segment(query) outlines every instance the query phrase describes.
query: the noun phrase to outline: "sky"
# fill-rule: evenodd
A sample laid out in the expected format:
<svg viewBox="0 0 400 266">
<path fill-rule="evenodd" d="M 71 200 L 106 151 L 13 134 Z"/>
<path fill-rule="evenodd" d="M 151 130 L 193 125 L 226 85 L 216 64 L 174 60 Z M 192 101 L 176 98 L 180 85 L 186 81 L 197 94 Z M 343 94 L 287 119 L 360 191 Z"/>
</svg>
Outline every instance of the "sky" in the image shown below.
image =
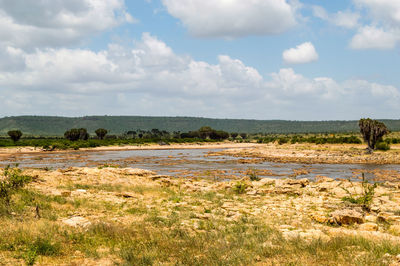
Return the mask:
<svg viewBox="0 0 400 266">
<path fill-rule="evenodd" d="M 364 117 L 379 119 L 400 119 L 400 0 L 338 0 L 332 1 L 310 0 L 36 0 L 0 0 L 0 116 L 35 115 L 77 116 L 98 115 L 187 116 L 218 118 L 308 120 L 354 120 Z"/>
</svg>

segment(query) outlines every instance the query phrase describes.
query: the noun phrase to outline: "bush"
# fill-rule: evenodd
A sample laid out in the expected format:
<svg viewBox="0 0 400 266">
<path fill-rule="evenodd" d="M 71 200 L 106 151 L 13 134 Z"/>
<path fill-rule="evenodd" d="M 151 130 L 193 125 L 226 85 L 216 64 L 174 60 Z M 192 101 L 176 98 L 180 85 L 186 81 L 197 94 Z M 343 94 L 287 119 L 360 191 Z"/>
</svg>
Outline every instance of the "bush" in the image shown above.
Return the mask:
<svg viewBox="0 0 400 266">
<path fill-rule="evenodd" d="M 247 172 L 247 174 L 251 181 L 259 181 L 260 179 L 257 174 L 256 170 L 253 169 L 249 169 Z"/>
<path fill-rule="evenodd" d="M 376 145 L 376 150 L 378 150 L 385 151 L 390 150 L 390 145 L 388 143 L 384 142 L 378 142 Z"/>
<path fill-rule="evenodd" d="M 248 186 L 244 183 L 240 181 L 238 181 L 233 187 L 233 191 L 237 194 L 244 194 Z"/>
<path fill-rule="evenodd" d="M 368 181 L 365 177 L 364 173 L 362 173 L 362 184 L 361 182 L 362 188 L 362 194 L 357 197 L 351 193 L 348 189 L 344 188 L 341 189 L 345 190 L 348 194 L 350 196 L 343 197 L 342 200 L 345 201 L 355 204 L 357 204 L 361 205 L 364 210 L 369 211 L 370 211 L 370 207 L 372 203 L 374 195 L 375 195 L 375 188 L 377 187 L 377 183 L 371 184 Z"/>
<path fill-rule="evenodd" d="M 281 138 L 278 140 L 278 144 L 280 145 L 284 145 L 282 144 L 288 143 L 288 139 L 286 138 Z"/>
<path fill-rule="evenodd" d="M 23 175 L 21 170 L 17 168 L 10 168 L 9 166 L 4 169 L 3 178 L 0 177 L 0 201 L 7 209 L 7 211 L 9 211 L 8 209 L 10 205 L 11 197 L 13 194 L 20 190 L 28 183 L 33 179 L 29 176 L 27 176 Z"/>
</svg>

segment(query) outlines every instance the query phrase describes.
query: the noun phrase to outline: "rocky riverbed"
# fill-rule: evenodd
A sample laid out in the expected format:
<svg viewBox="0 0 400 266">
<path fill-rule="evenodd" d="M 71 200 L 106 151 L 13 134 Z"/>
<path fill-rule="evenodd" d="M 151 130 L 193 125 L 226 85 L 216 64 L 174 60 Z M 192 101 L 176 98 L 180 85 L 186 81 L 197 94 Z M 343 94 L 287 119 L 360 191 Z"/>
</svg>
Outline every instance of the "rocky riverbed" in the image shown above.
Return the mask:
<svg viewBox="0 0 400 266">
<path fill-rule="evenodd" d="M 262 144 L 255 147 L 250 147 L 245 149 L 241 148 L 237 148 L 229 149 L 215 153 L 210 153 L 209 156 L 218 155 L 226 155 L 239 157 L 252 158 L 258 160 L 262 159 L 266 161 L 286 163 L 325 164 L 400 164 L 400 145 L 392 145 L 391 150 L 387 151 L 376 151 L 371 154 L 366 154 L 365 145 L 349 144 L 327 144 L 323 145 L 309 144 L 286 144 L 282 145 L 274 144 Z"/>
</svg>

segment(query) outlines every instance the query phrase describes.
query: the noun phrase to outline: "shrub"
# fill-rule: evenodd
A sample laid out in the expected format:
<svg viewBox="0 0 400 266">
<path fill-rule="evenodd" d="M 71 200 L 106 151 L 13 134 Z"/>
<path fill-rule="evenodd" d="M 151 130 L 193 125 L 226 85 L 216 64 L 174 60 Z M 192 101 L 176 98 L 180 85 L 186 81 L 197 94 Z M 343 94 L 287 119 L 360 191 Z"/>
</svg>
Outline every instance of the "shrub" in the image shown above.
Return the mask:
<svg viewBox="0 0 400 266">
<path fill-rule="evenodd" d="M 388 143 L 384 142 L 378 142 L 376 145 L 376 150 L 378 150 L 385 151 L 390 150 L 390 145 Z"/>
<path fill-rule="evenodd" d="M 348 189 L 344 188 L 341 188 L 344 190 L 350 195 L 342 198 L 343 201 L 347 201 L 354 204 L 358 204 L 362 206 L 365 210 L 369 211 L 372 203 L 375 192 L 375 188 L 377 187 L 377 183 L 371 184 L 366 179 L 364 173 L 362 175 L 362 184 L 361 182 L 362 188 L 362 194 L 358 197 L 352 194 Z"/>
<path fill-rule="evenodd" d="M 253 169 L 249 169 L 247 172 L 247 174 L 251 181 L 259 181 L 260 179 L 257 174 L 256 170 Z"/>
<path fill-rule="evenodd" d="M 1 203 L 5 204 L 5 205 L 7 209 L 7 212 L 10 205 L 11 197 L 12 195 L 21 189 L 28 183 L 33 179 L 29 176 L 27 176 L 23 175 L 21 170 L 17 168 L 10 168 L 9 166 L 4 169 L 3 178 L 0 177 L 0 199 Z"/>
<path fill-rule="evenodd" d="M 237 194 L 241 194 L 245 193 L 245 192 L 247 188 L 248 187 L 246 183 L 239 181 L 233 186 L 233 191 Z"/>
<path fill-rule="evenodd" d="M 288 139 L 286 138 L 279 138 L 278 143 L 280 145 L 287 143 L 288 143 Z"/>
</svg>

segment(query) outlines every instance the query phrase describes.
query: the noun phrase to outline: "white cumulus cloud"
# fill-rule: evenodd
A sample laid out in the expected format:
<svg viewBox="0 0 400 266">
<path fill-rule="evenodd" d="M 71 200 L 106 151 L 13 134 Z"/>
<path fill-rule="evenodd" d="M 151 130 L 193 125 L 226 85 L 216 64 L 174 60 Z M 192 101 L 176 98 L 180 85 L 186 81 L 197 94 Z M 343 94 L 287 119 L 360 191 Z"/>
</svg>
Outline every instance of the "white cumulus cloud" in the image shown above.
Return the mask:
<svg viewBox="0 0 400 266">
<path fill-rule="evenodd" d="M 370 19 L 368 25 L 364 25 L 359 28 L 358 31 L 351 41 L 350 47 L 354 49 L 394 49 L 400 42 L 400 1 L 396 0 L 353 0 L 357 7 L 364 10 L 368 13 Z"/>
<path fill-rule="evenodd" d="M 105 1 L 101 0 L 55 0 L 49 1 L 27 0 L 22 1 L 8 0 L 0 0 L 0 44 L 29 49 L 40 47 L 47 47 L 64 46 L 82 41 L 88 37 L 112 28 L 126 22 L 131 23 L 136 20 L 125 10 L 125 5 L 123 0 L 109 0 Z"/>
<path fill-rule="evenodd" d="M 400 40 L 400 32 L 394 31 L 386 31 L 381 28 L 377 28 L 373 26 L 364 26 L 358 30 L 358 33 L 351 39 L 350 47 L 354 49 L 393 49 Z"/>
<path fill-rule="evenodd" d="M 133 46 L 125 46 L 113 44 L 103 51 L 95 52 L 85 49 L 45 48 L 28 51 L 10 47 L 0 47 L 0 63 L 4 58 L 13 64 L 12 68 L 0 67 L 0 99 L 2 103 L 1 115 L 35 114 L 72 115 L 108 114 L 112 115 L 131 114 L 154 115 L 184 115 L 218 117 L 254 118 L 263 119 L 271 118 L 290 119 L 356 119 L 365 114 L 372 116 L 386 117 L 400 115 L 400 90 L 394 86 L 384 85 L 363 80 L 349 80 L 340 82 L 328 77 L 306 77 L 290 68 L 281 69 L 268 75 L 263 75 L 256 69 L 239 60 L 226 55 L 220 55 L 216 64 L 196 60 L 186 55 L 179 55 L 163 41 L 148 33 L 144 33 L 141 39 L 135 42 Z"/>
<path fill-rule="evenodd" d="M 284 51 L 282 56 L 285 63 L 290 64 L 300 64 L 309 63 L 318 60 L 319 57 L 317 52 L 315 48 L 311 42 L 306 42 L 304 43 L 299 45 L 295 48 L 292 48 Z"/>
<path fill-rule="evenodd" d="M 222 1 L 208 0 L 161 0 L 171 15 L 181 20 L 184 26 L 188 28 L 189 32 L 195 36 L 202 37 L 212 37 L 233 38 L 251 35 L 263 35 L 276 34 L 284 32 L 296 25 L 296 11 L 299 5 L 298 1 L 274 0 L 226 0 Z"/>
</svg>

